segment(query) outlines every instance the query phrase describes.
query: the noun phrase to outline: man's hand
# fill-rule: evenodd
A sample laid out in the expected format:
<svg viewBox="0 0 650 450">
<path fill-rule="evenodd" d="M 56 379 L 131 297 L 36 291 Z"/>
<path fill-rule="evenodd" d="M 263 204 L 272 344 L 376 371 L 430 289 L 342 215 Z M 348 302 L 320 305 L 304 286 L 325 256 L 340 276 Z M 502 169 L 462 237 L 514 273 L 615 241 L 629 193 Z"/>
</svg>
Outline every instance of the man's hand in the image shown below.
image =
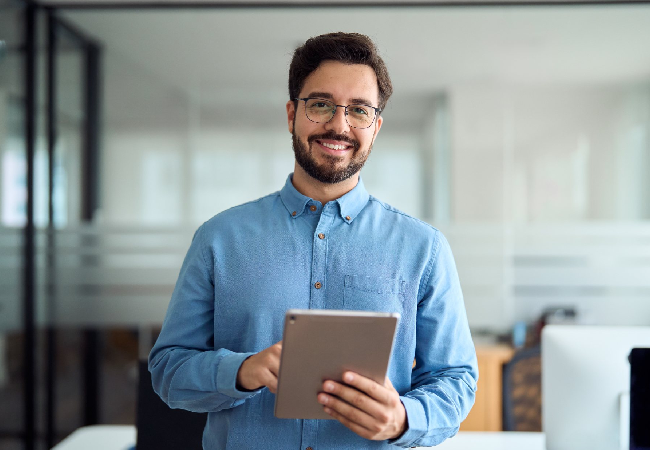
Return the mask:
<svg viewBox="0 0 650 450">
<path fill-rule="evenodd" d="M 318 400 L 324 407 L 325 411 L 355 433 L 367 439 L 374 440 L 380 440 L 396 438 L 403 434 L 407 427 L 405 408 L 400 400 L 399 394 L 394 388 L 387 376 L 383 385 L 352 372 L 345 372 L 343 378 L 346 384 L 342 384 L 330 380 L 323 382 L 323 392 L 319 393 Z"/>
<path fill-rule="evenodd" d="M 256 354 L 250 356 L 241 365 L 237 375 L 237 389 L 252 391 L 264 386 L 268 387 L 271 392 L 275 394 L 277 389 L 277 381 L 279 370 L 282 345 L 282 340 Z"/>
</svg>

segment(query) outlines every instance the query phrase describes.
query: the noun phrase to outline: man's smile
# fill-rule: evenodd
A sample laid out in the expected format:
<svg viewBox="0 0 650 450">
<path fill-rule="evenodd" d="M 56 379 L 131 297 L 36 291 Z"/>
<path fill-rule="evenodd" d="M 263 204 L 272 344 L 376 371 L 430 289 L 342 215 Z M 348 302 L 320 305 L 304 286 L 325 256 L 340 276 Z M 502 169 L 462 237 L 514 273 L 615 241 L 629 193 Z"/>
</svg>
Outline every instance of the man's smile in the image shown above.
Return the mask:
<svg viewBox="0 0 650 450">
<path fill-rule="evenodd" d="M 327 153 L 337 155 L 341 155 L 355 148 L 355 146 L 347 142 L 334 140 L 316 139 L 315 141 L 321 148 L 321 149 Z"/>
</svg>

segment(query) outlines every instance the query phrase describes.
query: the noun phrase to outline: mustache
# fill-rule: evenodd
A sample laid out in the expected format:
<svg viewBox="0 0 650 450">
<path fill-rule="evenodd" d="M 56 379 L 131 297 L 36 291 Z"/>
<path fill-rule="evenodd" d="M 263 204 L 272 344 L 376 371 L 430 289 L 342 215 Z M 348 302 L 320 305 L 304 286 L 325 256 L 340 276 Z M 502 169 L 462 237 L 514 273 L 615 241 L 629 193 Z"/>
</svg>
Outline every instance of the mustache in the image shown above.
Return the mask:
<svg viewBox="0 0 650 450">
<path fill-rule="evenodd" d="M 316 140 L 325 140 L 323 139 L 342 141 L 347 143 L 351 145 L 355 150 L 359 149 L 360 145 L 359 141 L 342 134 L 338 134 L 333 132 L 326 132 L 328 133 L 318 134 L 312 135 L 308 137 L 308 143 L 311 144 Z"/>
</svg>

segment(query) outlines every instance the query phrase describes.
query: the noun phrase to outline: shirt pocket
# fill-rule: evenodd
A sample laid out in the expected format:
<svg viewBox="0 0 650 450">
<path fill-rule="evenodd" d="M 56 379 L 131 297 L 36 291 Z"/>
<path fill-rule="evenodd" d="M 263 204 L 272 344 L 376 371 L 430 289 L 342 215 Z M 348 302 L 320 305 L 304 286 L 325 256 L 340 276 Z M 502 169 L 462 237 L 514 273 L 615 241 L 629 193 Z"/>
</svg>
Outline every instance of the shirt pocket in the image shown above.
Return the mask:
<svg viewBox="0 0 650 450">
<path fill-rule="evenodd" d="M 406 284 L 406 281 L 397 278 L 379 277 L 356 275 L 345 275 L 344 284 L 344 309 L 349 310 L 371 311 L 380 312 L 401 313 L 403 306 L 403 302 Z"/>
</svg>

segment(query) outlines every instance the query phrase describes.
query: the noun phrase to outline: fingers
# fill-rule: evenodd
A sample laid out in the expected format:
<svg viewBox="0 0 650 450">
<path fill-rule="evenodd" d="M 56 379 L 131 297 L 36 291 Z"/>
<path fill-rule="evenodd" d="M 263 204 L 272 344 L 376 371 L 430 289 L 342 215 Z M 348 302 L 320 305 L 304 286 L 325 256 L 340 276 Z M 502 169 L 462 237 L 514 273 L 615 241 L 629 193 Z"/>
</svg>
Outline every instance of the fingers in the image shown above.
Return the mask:
<svg viewBox="0 0 650 450">
<path fill-rule="evenodd" d="M 337 420 L 349 429 L 360 436 L 369 439 L 377 439 L 377 432 L 371 429 L 365 427 L 351 420 L 346 416 L 331 408 L 325 406 L 324 411 L 332 417 Z"/>
<path fill-rule="evenodd" d="M 265 374 L 264 374 L 262 382 L 263 382 L 263 385 L 267 387 L 271 392 L 275 394 L 277 390 L 278 379 L 277 374 L 272 372 L 270 370 Z"/>
<path fill-rule="evenodd" d="M 383 386 L 371 379 L 364 377 L 352 372 L 345 372 L 343 375 L 343 379 L 346 384 L 355 388 L 365 393 L 369 396 L 381 403 L 386 404 L 391 400 L 391 394 L 395 391 L 387 376 L 384 382 L 388 381 L 389 385 L 385 385 Z"/>
<path fill-rule="evenodd" d="M 346 372 L 343 378 L 347 384 L 339 383 L 329 380 L 323 383 L 323 392 L 319 393 L 318 400 L 324 407 L 325 412 L 362 437 L 374 440 L 380 440 L 394 437 L 400 435 L 405 429 L 406 414 L 398 394 L 387 377 L 383 385 L 354 373 Z"/>
<path fill-rule="evenodd" d="M 255 390 L 265 386 L 274 393 L 276 392 L 282 346 L 281 341 L 256 354 L 252 355 L 243 362 L 237 374 L 237 385 L 244 390 Z"/>
<path fill-rule="evenodd" d="M 329 395 L 321 392 L 318 396 L 318 400 L 325 408 L 326 412 L 352 430 L 351 424 L 355 424 L 357 428 L 362 428 L 369 432 L 375 432 L 380 431 L 373 425 L 378 422 L 372 413 L 379 414 L 379 407 L 372 407 L 368 408 L 369 404 L 364 404 L 366 410 L 360 408 L 356 405 L 349 403 L 334 395 Z"/>
<path fill-rule="evenodd" d="M 280 341 L 268 348 L 269 353 L 270 355 L 267 368 L 270 374 L 266 378 L 264 384 L 271 392 L 275 394 L 277 392 L 277 388 L 279 372 L 280 360 L 282 349 L 282 341 Z"/>
<path fill-rule="evenodd" d="M 323 385 L 325 393 L 319 394 L 319 401 L 323 404 L 329 406 L 346 415 L 359 424 L 367 423 L 369 417 L 381 420 L 384 419 L 384 409 L 380 403 L 373 398 L 356 389 L 331 381 L 326 381 Z M 355 410 L 365 413 L 356 415 Z"/>
<path fill-rule="evenodd" d="M 280 359 L 282 348 L 281 342 L 277 343 L 263 351 L 265 358 L 265 366 L 277 377 L 279 371 Z"/>
</svg>

